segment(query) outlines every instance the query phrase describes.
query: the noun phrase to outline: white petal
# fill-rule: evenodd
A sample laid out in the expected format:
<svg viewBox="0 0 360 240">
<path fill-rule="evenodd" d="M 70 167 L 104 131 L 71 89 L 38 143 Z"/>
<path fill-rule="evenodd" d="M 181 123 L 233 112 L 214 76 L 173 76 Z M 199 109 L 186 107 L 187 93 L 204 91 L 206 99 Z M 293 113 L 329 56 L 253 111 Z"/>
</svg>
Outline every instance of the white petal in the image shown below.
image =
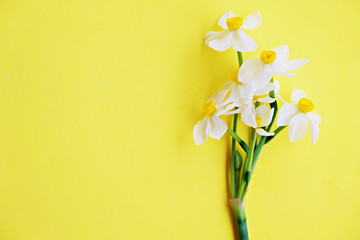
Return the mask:
<svg viewBox="0 0 360 240">
<path fill-rule="evenodd" d="M 227 112 L 234 109 L 235 108 L 235 104 L 233 103 L 231 103 L 226 105 L 224 104 L 220 105 L 216 105 L 216 109 L 217 109 L 214 115 L 217 116 L 226 115 Z"/>
<path fill-rule="evenodd" d="M 236 17 L 236 15 L 230 11 L 227 12 L 221 16 L 221 17 L 218 22 L 218 25 L 225 29 L 228 29 L 227 23 L 227 19 L 234 17 Z"/>
<path fill-rule="evenodd" d="M 306 98 L 306 97 L 305 93 L 301 90 L 298 90 L 296 89 L 292 91 L 291 98 L 294 103 L 298 103 L 301 98 Z"/>
<path fill-rule="evenodd" d="M 234 106 L 239 108 L 243 109 L 245 108 L 247 104 L 245 104 L 243 100 L 241 99 L 243 98 L 238 98 L 240 99 L 234 99 L 233 102 Z"/>
<path fill-rule="evenodd" d="M 293 60 L 287 61 L 284 63 L 283 64 L 284 69 L 287 71 L 293 71 L 298 69 L 304 66 L 310 59 L 296 59 L 298 60 Z"/>
<path fill-rule="evenodd" d="M 273 83 L 275 87 L 275 96 L 279 99 L 284 103 L 285 103 L 285 102 L 281 96 L 279 94 L 280 89 L 280 85 L 279 81 L 274 81 L 274 83 Z"/>
<path fill-rule="evenodd" d="M 256 132 L 260 135 L 263 136 L 273 136 L 275 133 L 274 132 L 270 133 L 261 128 L 256 128 Z"/>
<path fill-rule="evenodd" d="M 240 93 L 240 97 L 242 101 L 244 104 L 245 105 L 246 105 L 253 101 L 252 100 L 254 95 L 254 92 L 253 88 L 251 84 L 241 84 L 243 85 L 238 85 L 239 93 Z"/>
<path fill-rule="evenodd" d="M 244 109 L 242 112 L 241 117 L 242 122 L 243 122 L 248 126 L 255 128 L 257 127 L 257 126 L 255 118 L 256 114 L 255 109 L 253 103 L 249 103 Z"/>
<path fill-rule="evenodd" d="M 233 112 L 235 108 L 236 107 L 234 103 L 232 103 L 226 106 L 225 107 L 225 113 L 224 111 L 223 115 L 227 115 L 228 112 Z"/>
<path fill-rule="evenodd" d="M 276 89 L 274 88 L 276 88 L 274 83 L 270 82 L 263 87 L 255 92 L 255 96 L 259 96 L 264 95 L 269 93 L 271 91 Z"/>
<path fill-rule="evenodd" d="M 285 76 L 291 78 L 295 77 L 297 75 L 294 73 L 289 73 L 285 71 L 287 70 L 277 68 L 273 68 L 273 74 L 279 75 L 281 76 Z"/>
<path fill-rule="evenodd" d="M 311 117 L 314 121 L 315 123 L 320 124 L 322 120 L 320 115 L 318 114 L 310 113 L 308 113 L 306 114 L 311 115 Z"/>
<path fill-rule="evenodd" d="M 259 118 L 264 118 L 267 114 L 268 116 L 269 108 L 267 105 L 263 104 L 259 106 L 258 106 L 255 111 L 256 111 L 256 116 L 261 117 Z"/>
<path fill-rule="evenodd" d="M 276 121 L 277 126 L 285 126 L 289 125 L 290 121 L 293 116 L 299 112 L 299 109 L 298 109 L 296 104 L 288 103 L 284 103 L 280 109 L 279 113 L 277 117 L 277 123 Z"/>
<path fill-rule="evenodd" d="M 275 51 L 276 55 L 276 57 L 275 61 L 286 61 L 289 57 L 289 49 L 288 45 L 282 45 L 278 47 L 272 50 Z"/>
<path fill-rule="evenodd" d="M 270 121 L 271 122 L 274 111 L 274 108 L 273 108 L 270 110 L 268 106 L 264 104 L 256 108 L 256 116 L 260 117 L 261 119 L 260 127 L 261 125 L 261 127 L 269 125 Z"/>
<path fill-rule="evenodd" d="M 273 77 L 273 72 L 269 71 L 269 68 L 266 66 L 261 69 L 261 70 L 253 81 L 252 84 L 253 84 L 255 89 L 260 89 L 264 87 L 270 82 L 272 77 Z"/>
<path fill-rule="evenodd" d="M 275 89 L 274 88 L 276 94 L 277 93 L 280 91 L 280 85 L 279 81 L 275 81 L 274 80 L 273 85 Z"/>
<path fill-rule="evenodd" d="M 227 104 L 225 100 L 226 97 L 229 91 L 229 89 L 225 89 L 214 93 L 208 100 L 207 102 L 213 101 L 217 106 L 222 106 Z"/>
<path fill-rule="evenodd" d="M 224 83 L 221 89 L 222 90 L 228 89 L 229 90 L 233 87 L 237 85 L 232 81 L 228 81 Z"/>
<path fill-rule="evenodd" d="M 210 137 L 218 140 L 222 137 L 227 130 L 228 127 L 225 121 L 219 117 L 215 116 L 213 116 L 209 118 L 209 133 Z"/>
<path fill-rule="evenodd" d="M 240 98 L 240 96 L 239 85 L 235 85 L 231 90 L 230 94 L 228 98 L 228 101 L 231 102 L 235 101 Z"/>
<path fill-rule="evenodd" d="M 239 30 L 234 31 L 234 42 L 233 49 L 239 52 L 248 52 L 255 51 L 257 48 L 257 43 L 242 30 L 241 29 L 237 29 Z"/>
<path fill-rule="evenodd" d="M 265 117 L 261 119 L 261 123 L 260 125 L 261 127 L 266 126 L 268 126 L 270 123 L 273 117 L 274 113 L 274 108 L 273 108 L 269 111 L 268 111 L 266 116 Z"/>
<path fill-rule="evenodd" d="M 208 119 L 206 116 L 205 118 L 197 122 L 198 123 L 194 126 L 193 133 L 194 140 L 196 145 L 200 145 L 204 143 L 207 138 L 208 134 Z"/>
<path fill-rule="evenodd" d="M 295 142 L 301 139 L 305 134 L 307 130 L 308 123 L 307 119 L 306 114 L 300 112 L 295 115 L 295 116 L 291 118 L 289 125 L 289 134 L 290 142 Z"/>
<path fill-rule="evenodd" d="M 241 27 L 242 28 L 246 30 L 249 30 L 258 28 L 261 24 L 261 16 L 259 11 L 256 13 L 251 14 L 245 18 Z"/>
<path fill-rule="evenodd" d="M 208 46 L 211 41 L 218 39 L 222 39 L 226 36 L 229 31 L 228 30 L 224 30 L 224 31 L 217 32 L 215 31 L 211 31 L 207 33 L 206 34 L 204 40 L 205 40 L 205 44 Z"/>
<path fill-rule="evenodd" d="M 248 83 L 254 80 L 259 73 L 260 73 L 264 66 L 264 65 L 259 58 L 253 58 L 251 59 L 247 59 L 241 66 L 239 70 L 238 77 L 239 81 L 243 82 L 244 83 Z"/>
<path fill-rule="evenodd" d="M 264 103 L 271 103 L 275 101 L 277 99 L 269 97 L 263 97 L 265 98 L 261 98 L 257 99 L 257 102 Z"/>
<path fill-rule="evenodd" d="M 314 114 L 309 112 L 309 113 L 306 114 L 308 118 L 310 127 L 310 130 L 312 142 L 313 146 L 315 144 L 317 139 L 319 135 L 319 125 L 321 121 L 321 118 L 319 114 Z"/>
<path fill-rule="evenodd" d="M 218 35 L 218 38 L 212 38 L 211 40 L 207 40 L 211 37 L 206 38 L 205 40 L 207 44 L 210 48 L 212 48 L 217 51 L 224 51 L 231 47 L 233 45 L 234 37 L 234 31 L 225 30 L 226 33 L 221 35 Z M 209 34 L 208 32 L 207 36 Z"/>
</svg>

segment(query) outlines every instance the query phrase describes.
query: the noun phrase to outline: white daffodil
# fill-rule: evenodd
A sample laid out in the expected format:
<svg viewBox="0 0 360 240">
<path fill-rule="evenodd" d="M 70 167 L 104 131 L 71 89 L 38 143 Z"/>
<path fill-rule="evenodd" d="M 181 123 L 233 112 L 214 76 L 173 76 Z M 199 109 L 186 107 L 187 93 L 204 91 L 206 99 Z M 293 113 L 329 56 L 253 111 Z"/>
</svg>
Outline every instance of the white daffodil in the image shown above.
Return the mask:
<svg viewBox="0 0 360 240">
<path fill-rule="evenodd" d="M 222 88 L 217 94 L 219 98 L 219 100 L 223 102 L 223 104 L 235 103 L 235 106 L 241 108 L 251 101 L 252 98 L 255 91 L 252 84 L 245 84 L 238 80 L 238 72 L 236 72 L 231 75 L 231 81 L 225 82 Z"/>
<path fill-rule="evenodd" d="M 319 135 L 319 125 L 321 121 L 320 115 L 311 113 L 315 105 L 308 99 L 303 91 L 299 90 L 293 90 L 291 97 L 292 101 L 296 103 L 285 103 L 281 108 L 277 120 L 277 126 L 285 126 L 289 125 L 289 134 L 290 142 L 295 142 L 302 138 L 305 134 L 307 130 L 308 121 L 310 125 L 310 131 L 313 145 L 316 141 Z"/>
<path fill-rule="evenodd" d="M 201 110 L 201 112 L 204 117 L 202 120 L 198 121 L 193 130 L 193 134 L 196 145 L 200 145 L 204 143 L 208 136 L 208 135 L 212 138 L 219 140 L 224 134 L 227 130 L 228 126 L 224 120 L 219 117 L 222 115 L 229 115 L 239 113 L 241 109 L 233 110 L 234 106 L 233 104 L 225 105 L 220 101 L 219 94 L 214 93 L 210 98 L 205 106 Z"/>
<path fill-rule="evenodd" d="M 271 82 L 262 88 L 258 90 L 255 85 L 250 82 L 246 84 L 241 82 L 238 78 L 238 72 L 236 72 L 231 75 L 231 81 L 225 82 L 221 90 L 216 93 L 221 102 L 225 105 L 230 103 L 234 103 L 236 107 L 243 108 L 248 104 L 254 102 L 251 100 L 255 100 L 259 102 L 268 103 L 275 101 L 275 99 L 268 96 L 269 92 L 273 90 L 275 91 L 276 96 L 278 96 L 279 88 L 279 84 L 277 81 L 273 83 Z"/>
<path fill-rule="evenodd" d="M 284 76 L 290 77 L 294 77 L 296 75 L 293 73 L 289 73 L 286 71 L 291 71 L 299 69 L 307 63 L 309 59 L 288 60 L 289 56 L 289 49 L 288 45 L 283 45 L 279 47 L 271 50 L 263 51 L 258 58 L 249 59 L 244 62 L 239 70 L 239 78 L 242 82 L 246 83 L 254 81 L 259 88 L 264 86 L 269 83 L 274 74 Z"/>
<path fill-rule="evenodd" d="M 274 111 L 274 108 L 270 109 L 267 105 L 263 104 L 259 106 L 255 109 L 255 107 L 253 103 L 249 103 L 244 109 L 241 113 L 241 120 L 248 126 L 255 128 L 258 134 L 264 136 L 270 136 L 274 135 L 274 133 L 270 133 L 261 128 L 269 125 L 272 119 Z"/>
<path fill-rule="evenodd" d="M 256 108 L 256 114 L 255 118 L 257 126 L 256 127 L 256 131 L 259 135 L 266 136 L 272 136 L 274 135 L 273 131 L 272 133 L 266 132 L 262 127 L 268 126 L 270 123 L 272 119 L 274 111 L 274 108 L 269 109 L 269 108 L 267 105 L 263 104 Z"/>
<path fill-rule="evenodd" d="M 224 31 L 218 32 L 213 31 L 209 32 L 205 35 L 205 44 L 217 51 L 224 51 L 232 46 L 235 51 L 242 52 L 250 52 L 256 50 L 257 46 L 256 42 L 246 34 L 243 30 L 248 30 L 255 29 L 259 27 L 261 23 L 261 16 L 259 12 L 250 15 L 244 19 L 238 17 L 230 11 L 228 11 L 222 16 L 218 22 L 218 25 L 225 29 Z"/>
</svg>

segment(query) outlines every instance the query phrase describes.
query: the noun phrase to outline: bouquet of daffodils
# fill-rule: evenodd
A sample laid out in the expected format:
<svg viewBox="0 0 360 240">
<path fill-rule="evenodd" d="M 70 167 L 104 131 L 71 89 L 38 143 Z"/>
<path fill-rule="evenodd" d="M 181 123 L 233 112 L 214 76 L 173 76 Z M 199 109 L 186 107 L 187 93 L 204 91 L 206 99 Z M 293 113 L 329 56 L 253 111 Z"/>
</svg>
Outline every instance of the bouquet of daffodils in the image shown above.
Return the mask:
<svg viewBox="0 0 360 240">
<path fill-rule="evenodd" d="M 230 163 L 230 204 L 235 217 L 240 240 L 248 240 L 248 235 L 244 203 L 249 184 L 262 148 L 267 144 L 288 125 L 290 142 L 296 142 L 305 135 L 309 122 L 312 142 L 314 145 L 319 135 L 319 126 L 321 119 L 319 115 L 312 113 L 314 105 L 301 90 L 293 90 L 291 97 L 292 103 L 285 102 L 279 95 L 280 86 L 278 81 L 274 81 L 274 74 L 289 77 L 294 77 L 295 73 L 288 73 L 303 67 L 309 59 L 289 60 L 289 48 L 286 44 L 270 50 L 263 51 L 258 58 L 248 59 L 243 63 L 242 53 L 257 50 L 257 43 L 246 34 L 244 30 L 250 30 L 258 28 L 261 23 L 261 17 L 259 12 L 250 15 L 243 19 L 228 11 L 220 19 L 217 24 L 225 29 L 220 32 L 210 32 L 205 35 L 205 44 L 216 51 L 225 51 L 231 47 L 237 52 L 240 69 L 231 75 L 231 81 L 225 82 L 222 88 L 211 96 L 201 111 L 204 118 L 197 123 L 193 130 L 195 145 L 203 144 L 208 136 L 218 140 L 227 132 L 232 136 L 232 151 Z M 250 128 L 250 140 L 247 144 L 237 133 L 237 123 L 239 119 Z M 223 115 L 233 115 L 233 125 L 231 129 L 221 117 Z M 235 144 L 238 144 L 242 148 L 247 157 L 242 157 Z M 278 112 L 278 99 L 284 103 Z M 273 132 L 272 127 L 277 115 L 276 123 L 277 127 Z"/>
</svg>

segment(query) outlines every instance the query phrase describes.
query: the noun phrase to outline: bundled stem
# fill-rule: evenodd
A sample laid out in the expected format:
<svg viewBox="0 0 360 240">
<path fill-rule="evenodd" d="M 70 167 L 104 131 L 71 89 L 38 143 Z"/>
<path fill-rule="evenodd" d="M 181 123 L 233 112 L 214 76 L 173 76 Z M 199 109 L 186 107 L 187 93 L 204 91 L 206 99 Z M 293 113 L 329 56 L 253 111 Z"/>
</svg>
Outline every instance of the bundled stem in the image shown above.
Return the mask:
<svg viewBox="0 0 360 240">
<path fill-rule="evenodd" d="M 236 220 L 236 226 L 238 230 L 238 235 L 240 240 L 248 240 L 248 234 L 246 218 L 245 214 L 245 210 L 243 202 L 238 198 L 235 198 L 230 200 L 230 204 L 233 210 Z"/>
<path fill-rule="evenodd" d="M 233 129 L 228 128 L 228 131 L 232 137 L 232 143 L 231 166 L 231 196 L 232 194 L 231 204 L 234 214 L 236 218 L 237 226 L 238 231 L 240 240 L 248 240 L 248 235 L 246 219 L 245 214 L 245 210 L 243 202 L 239 196 L 242 191 L 241 186 L 242 180 L 241 176 L 241 172 L 242 160 L 240 153 L 236 151 L 236 143 L 237 141 L 246 153 L 247 157 L 245 163 L 248 164 L 249 154 L 253 154 L 255 143 L 256 145 L 256 139 L 251 142 L 250 149 L 247 145 L 236 133 L 237 126 L 238 114 L 234 114 Z M 238 56 L 239 66 L 240 68 L 243 62 L 242 52 L 237 52 Z M 243 170 L 250 168 L 245 165 Z M 243 173 L 242 177 L 244 177 Z"/>
<path fill-rule="evenodd" d="M 251 128 L 250 144 L 249 146 L 236 134 L 238 114 L 234 115 L 233 129 L 228 128 L 228 131 L 232 138 L 231 172 L 231 192 L 232 198 L 230 202 L 235 216 L 240 240 L 249 240 L 245 212 L 245 204 L 244 206 L 245 197 L 250 181 L 252 175 L 256 164 L 263 146 L 274 138 L 284 127 L 278 127 L 274 132 L 274 136 L 268 137 L 262 136 L 257 145 L 257 133 L 255 129 Z M 236 151 L 236 141 L 240 145 L 247 154 L 242 173 L 240 174 L 241 171 L 242 161 L 240 153 Z M 265 130 L 269 132 L 274 122 L 278 109 L 277 101 L 275 101 L 269 105 L 274 109 L 274 113 L 271 122 Z M 242 54 L 238 51 L 239 66 L 243 63 Z M 269 95 L 273 98 L 275 98 L 275 92 L 271 91 Z M 272 78 L 270 82 L 274 82 Z"/>
<path fill-rule="evenodd" d="M 236 135 L 238 117 L 238 113 L 234 115 L 233 125 L 233 129 L 228 128 L 228 132 L 233 136 L 232 143 L 231 163 L 231 193 L 232 197 L 236 197 L 237 191 L 236 193 L 237 185 L 235 173 L 236 166 L 235 165 L 236 155 L 235 157 L 236 145 L 236 141 L 240 144 L 245 151 L 248 152 L 248 148 L 246 144 L 241 138 Z M 239 67 L 242 65 L 243 61 L 242 53 L 241 52 L 237 52 L 238 57 Z"/>
</svg>

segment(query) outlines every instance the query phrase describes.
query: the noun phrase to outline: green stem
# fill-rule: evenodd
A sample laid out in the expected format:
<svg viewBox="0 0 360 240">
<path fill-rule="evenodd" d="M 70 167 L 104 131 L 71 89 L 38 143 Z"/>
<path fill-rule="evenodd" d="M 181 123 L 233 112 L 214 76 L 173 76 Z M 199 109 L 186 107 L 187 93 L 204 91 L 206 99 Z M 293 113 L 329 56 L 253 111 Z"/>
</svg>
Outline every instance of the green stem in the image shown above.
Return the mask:
<svg viewBox="0 0 360 240">
<path fill-rule="evenodd" d="M 257 133 L 255 129 L 253 128 L 251 128 L 251 139 L 249 151 L 249 165 L 248 163 L 246 171 L 249 172 L 250 172 L 251 169 L 253 156 L 256 142 L 257 138 Z"/>
<path fill-rule="evenodd" d="M 229 126 L 227 130 L 229 134 L 233 137 L 233 142 L 235 139 L 247 154 L 248 154 L 249 150 L 249 148 L 245 142 L 230 128 L 229 129 Z"/>
<path fill-rule="evenodd" d="M 236 194 L 236 190 L 235 173 L 235 146 L 236 148 L 235 142 L 235 138 L 232 138 L 232 145 L 231 162 L 231 194 L 233 198 Z M 228 130 L 229 132 L 229 129 L 236 135 L 237 124 L 238 114 L 235 114 L 234 117 L 233 125 L 233 129 L 232 131 L 229 127 Z"/>
<path fill-rule="evenodd" d="M 247 223 L 245 213 L 245 207 L 243 203 L 237 198 L 238 199 L 233 199 L 229 202 L 231 206 L 236 219 L 237 227 L 238 232 L 239 240 L 246 240 L 250 239 L 248 237 Z"/>
<path fill-rule="evenodd" d="M 255 150 L 253 162 L 251 170 L 251 176 L 253 172 L 255 167 L 260 153 L 265 142 L 267 137 L 263 136 L 262 136 L 256 149 Z"/>
<path fill-rule="evenodd" d="M 235 160 L 234 164 L 235 168 L 235 186 L 236 184 L 235 190 L 237 190 L 238 186 L 237 186 L 240 180 L 241 169 L 242 165 L 242 158 L 239 152 L 237 151 L 235 151 Z M 236 192 L 235 193 L 236 195 Z"/>
<path fill-rule="evenodd" d="M 247 157 L 247 159 L 244 170 L 243 180 L 241 184 L 242 185 L 240 189 L 241 189 L 240 199 L 243 201 L 245 196 L 246 190 L 249 184 L 251 176 L 252 163 L 253 161 L 255 146 L 256 145 L 257 133 L 255 129 L 251 127 L 250 145 L 249 149 L 249 153 Z"/>
<path fill-rule="evenodd" d="M 249 239 L 248 234 L 247 223 L 245 213 L 245 209 L 243 205 L 242 208 L 239 210 L 240 212 L 239 216 L 236 217 L 237 225 L 239 236 L 239 240 L 247 240 Z"/>
<path fill-rule="evenodd" d="M 247 240 L 249 239 L 248 234 L 247 225 L 246 218 L 245 220 L 237 219 L 238 228 L 239 234 L 239 239 L 242 240 Z"/>
<path fill-rule="evenodd" d="M 239 178 L 240 180 L 238 184 L 238 188 L 236 197 L 239 198 L 241 198 L 241 193 L 244 192 L 245 188 L 244 178 L 246 171 L 247 166 L 249 157 L 249 154 L 247 154 L 244 167 L 243 170 L 243 174 L 242 172 L 241 178 Z"/>
<path fill-rule="evenodd" d="M 239 66 L 240 68 L 243 62 L 243 57 L 241 52 L 237 52 L 238 58 Z"/>
</svg>

